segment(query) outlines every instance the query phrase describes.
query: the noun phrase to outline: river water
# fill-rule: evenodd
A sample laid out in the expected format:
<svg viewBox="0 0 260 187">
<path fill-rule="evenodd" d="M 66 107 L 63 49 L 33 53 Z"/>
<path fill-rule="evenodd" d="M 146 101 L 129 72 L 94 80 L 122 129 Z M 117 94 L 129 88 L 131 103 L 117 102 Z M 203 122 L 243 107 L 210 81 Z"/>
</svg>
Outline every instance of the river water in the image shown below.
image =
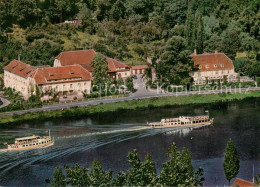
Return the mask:
<svg viewBox="0 0 260 187">
<path fill-rule="evenodd" d="M 240 169 L 238 177 L 252 181 L 253 173 L 253 164 L 255 169 L 255 174 L 260 172 L 260 103 L 260 99 L 240 102 L 218 105 L 205 105 L 180 107 L 160 109 L 151 109 L 117 113 L 95 116 L 97 117 L 43 122 L 31 124 L 22 124 L 10 129 L 0 129 L 0 136 L 4 138 L 29 136 L 33 134 L 40 135 L 47 135 L 44 131 L 50 129 L 52 135 L 55 139 L 55 145 L 49 148 L 17 152 L 0 153 L 0 185 L 7 186 L 40 186 L 45 185 L 45 179 L 52 177 L 53 171 L 56 166 L 73 165 L 78 162 L 81 166 L 89 167 L 94 158 L 99 159 L 105 169 L 111 169 L 116 173 L 120 171 L 124 171 L 130 167 L 126 157 L 129 151 L 134 149 L 138 149 L 142 160 L 146 154 L 150 153 L 154 159 L 158 173 L 160 172 L 162 163 L 167 160 L 166 152 L 172 142 L 175 142 L 178 148 L 186 147 L 192 152 L 193 158 L 193 164 L 195 168 L 202 167 L 204 171 L 205 180 L 204 185 L 209 186 L 228 184 L 225 178 L 222 165 L 225 147 L 229 138 L 232 138 L 238 151 L 240 159 Z M 172 129 L 151 129 L 146 126 L 146 121 L 160 121 L 161 118 L 172 117 L 176 117 L 180 115 L 203 115 L 205 110 L 210 110 L 210 116 L 215 118 L 213 126 L 207 128 L 195 129 L 191 130 L 186 128 Z"/>
</svg>

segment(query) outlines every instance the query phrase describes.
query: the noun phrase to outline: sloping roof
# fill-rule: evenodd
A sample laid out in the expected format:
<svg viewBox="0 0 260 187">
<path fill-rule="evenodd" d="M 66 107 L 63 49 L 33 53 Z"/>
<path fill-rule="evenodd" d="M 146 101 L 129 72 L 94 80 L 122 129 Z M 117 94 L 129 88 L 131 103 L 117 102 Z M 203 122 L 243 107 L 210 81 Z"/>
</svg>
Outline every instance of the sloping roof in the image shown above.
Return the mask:
<svg viewBox="0 0 260 187">
<path fill-rule="evenodd" d="M 97 53 L 93 50 L 82 50 L 78 51 L 69 51 L 60 53 L 55 59 L 59 59 L 62 66 L 66 66 L 70 65 L 79 64 L 83 67 L 91 72 L 94 69 L 91 67 L 91 63 L 92 61 L 95 57 Z M 108 62 L 108 70 L 111 72 L 113 72 L 117 70 L 117 68 L 124 68 L 128 67 L 127 65 L 117 60 L 107 57 L 106 58 Z"/>
<path fill-rule="evenodd" d="M 253 183 L 239 178 L 236 178 L 232 186 L 247 187 L 252 187 L 255 185 Z"/>
<path fill-rule="evenodd" d="M 70 66 L 52 67 L 40 68 L 36 70 L 33 76 L 34 80 L 35 80 L 36 84 L 40 85 L 49 84 L 55 84 L 63 82 L 69 82 L 88 81 L 92 79 L 92 78 L 89 72 L 81 66 L 79 65 L 72 65 Z"/>
<path fill-rule="evenodd" d="M 147 69 L 148 67 L 148 65 L 138 65 L 136 66 L 132 66 L 133 71 L 134 70 Z"/>
<path fill-rule="evenodd" d="M 92 72 L 94 71 L 94 69 L 91 65 L 87 64 L 80 64 L 81 66 L 87 70 L 87 71 Z"/>
<path fill-rule="evenodd" d="M 108 66 L 108 71 L 111 72 L 117 71 L 117 68 L 125 68 L 129 67 L 125 64 L 123 64 L 123 63 L 111 58 L 107 57 L 106 60 L 107 58 Z"/>
<path fill-rule="evenodd" d="M 96 52 L 93 50 L 81 50 L 77 51 L 71 51 L 61 52 L 55 59 L 59 59 L 62 66 L 66 66 L 76 64 L 88 64 L 90 65 L 92 60 L 95 58 Z"/>
<path fill-rule="evenodd" d="M 4 70 L 8 71 L 19 76 L 26 78 L 30 76 L 36 69 L 36 68 L 28 64 L 26 64 L 22 62 L 17 60 L 12 60 L 14 61 L 11 61 L 8 65 L 4 67 Z"/>
<path fill-rule="evenodd" d="M 202 67 L 198 70 L 201 71 L 210 71 L 223 70 L 227 70 L 234 69 L 234 66 L 232 60 L 223 53 L 203 53 L 205 54 L 194 55 L 196 54 L 191 55 L 192 58 L 195 66 L 200 66 Z M 206 64 L 209 67 L 207 68 L 206 69 Z"/>
</svg>

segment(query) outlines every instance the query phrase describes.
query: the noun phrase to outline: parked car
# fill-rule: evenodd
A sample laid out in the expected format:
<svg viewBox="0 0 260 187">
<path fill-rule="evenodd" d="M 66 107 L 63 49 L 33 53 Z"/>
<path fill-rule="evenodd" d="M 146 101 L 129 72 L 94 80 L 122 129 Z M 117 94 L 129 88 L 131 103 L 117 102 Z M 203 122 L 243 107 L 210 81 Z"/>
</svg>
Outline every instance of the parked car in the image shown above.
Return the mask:
<svg viewBox="0 0 260 187">
<path fill-rule="evenodd" d="M 132 76 L 133 79 L 137 79 L 137 76 L 136 75 L 132 75 Z"/>
</svg>

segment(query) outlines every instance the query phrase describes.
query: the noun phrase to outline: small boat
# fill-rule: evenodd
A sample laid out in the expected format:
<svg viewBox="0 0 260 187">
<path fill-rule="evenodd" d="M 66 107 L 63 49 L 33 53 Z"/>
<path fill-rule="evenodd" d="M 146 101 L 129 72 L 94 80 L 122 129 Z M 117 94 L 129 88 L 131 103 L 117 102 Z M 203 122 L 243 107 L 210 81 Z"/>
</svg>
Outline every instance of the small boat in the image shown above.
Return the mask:
<svg viewBox="0 0 260 187">
<path fill-rule="evenodd" d="M 202 126 L 209 125 L 213 124 L 214 118 L 210 119 L 209 116 L 210 115 L 204 115 L 202 116 L 181 116 L 178 118 L 171 118 L 161 119 L 161 121 L 159 122 L 155 122 L 147 123 L 150 127 L 155 128 L 168 128 L 183 127 L 187 127 Z"/>
<path fill-rule="evenodd" d="M 54 145 L 54 140 L 50 135 L 50 131 L 47 132 L 49 132 L 49 136 L 42 136 L 33 135 L 28 137 L 18 138 L 15 139 L 15 143 L 13 144 L 8 145 L 6 142 L 3 144 L 7 145 L 7 149 L 0 149 L 0 151 L 5 151 L 3 152 L 12 151 L 18 151 L 34 149 L 44 148 L 49 147 L 53 145 Z"/>
</svg>

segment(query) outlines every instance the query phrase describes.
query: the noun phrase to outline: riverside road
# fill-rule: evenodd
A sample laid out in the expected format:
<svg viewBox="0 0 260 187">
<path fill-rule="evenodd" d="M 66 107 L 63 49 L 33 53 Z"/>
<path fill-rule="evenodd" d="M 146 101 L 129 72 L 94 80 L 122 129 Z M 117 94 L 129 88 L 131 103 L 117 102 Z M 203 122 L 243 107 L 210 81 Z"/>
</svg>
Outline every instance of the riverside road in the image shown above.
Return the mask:
<svg viewBox="0 0 260 187">
<path fill-rule="evenodd" d="M 88 100 L 79 102 L 72 102 L 57 104 L 49 105 L 45 105 L 40 108 L 29 109 L 25 110 L 0 113 L 0 116 L 8 116 L 16 114 L 17 115 L 21 115 L 26 113 L 39 112 L 46 111 L 61 110 L 69 108 L 78 107 L 83 107 L 93 105 L 95 105 L 113 103 L 124 101 L 138 100 L 143 99 L 155 98 L 172 96 L 179 97 L 177 96 L 197 95 L 216 94 L 229 92 L 228 93 L 246 92 L 245 93 L 249 91 L 255 91 L 260 90 L 260 87 L 253 87 L 251 88 L 245 88 L 229 89 L 224 91 L 222 90 L 215 90 L 199 91 L 181 92 L 167 93 L 147 92 L 146 93 L 142 92 L 142 93 L 138 92 L 130 95 L 131 96 L 126 97 L 110 98 L 92 100 Z"/>
</svg>

